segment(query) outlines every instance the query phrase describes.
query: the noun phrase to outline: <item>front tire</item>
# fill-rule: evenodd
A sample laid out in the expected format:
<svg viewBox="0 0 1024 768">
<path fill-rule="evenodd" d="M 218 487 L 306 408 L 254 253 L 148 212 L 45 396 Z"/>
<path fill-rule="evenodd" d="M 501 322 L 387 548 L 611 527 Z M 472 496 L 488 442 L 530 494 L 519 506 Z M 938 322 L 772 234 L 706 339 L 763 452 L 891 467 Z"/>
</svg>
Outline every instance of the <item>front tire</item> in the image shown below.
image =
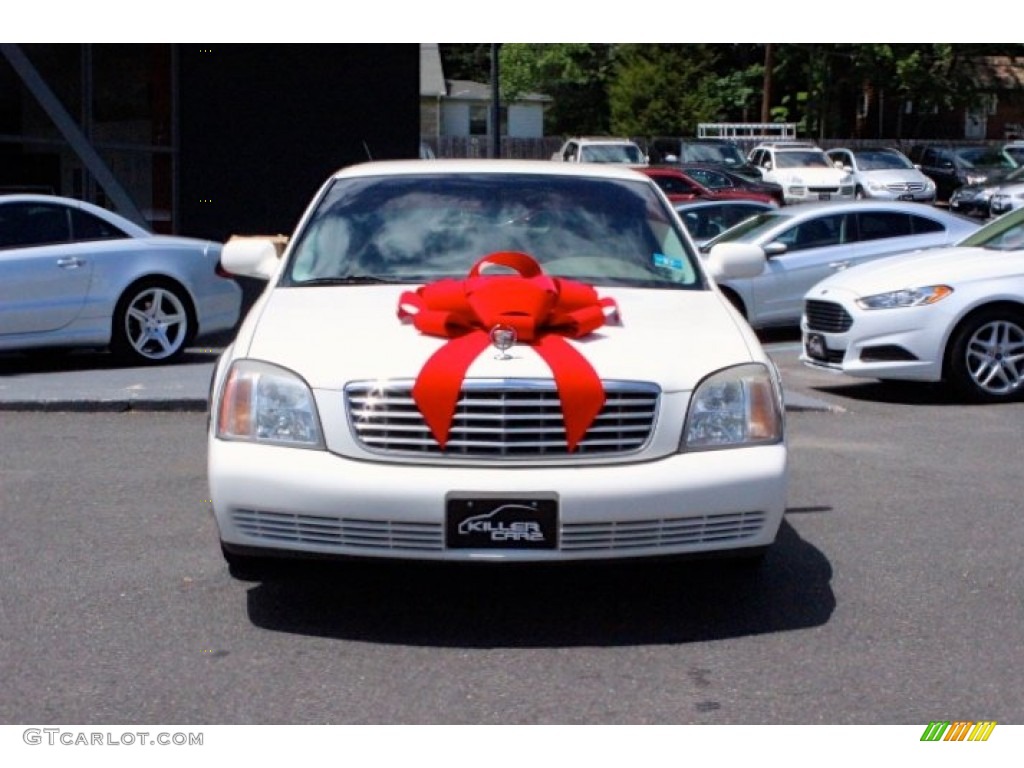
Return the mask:
<svg viewBox="0 0 1024 768">
<path fill-rule="evenodd" d="M 136 364 L 164 364 L 179 358 L 196 333 L 196 322 L 190 299 L 184 289 L 170 281 L 154 279 L 141 281 L 129 287 L 117 304 L 114 315 L 111 348 L 116 355 Z"/>
<path fill-rule="evenodd" d="M 994 308 L 979 313 L 967 319 L 957 330 L 950 345 L 947 361 L 947 371 L 950 385 L 959 395 L 973 402 L 1004 402 L 1019 399 L 1024 395 L 1024 314 L 1008 308 Z"/>
</svg>

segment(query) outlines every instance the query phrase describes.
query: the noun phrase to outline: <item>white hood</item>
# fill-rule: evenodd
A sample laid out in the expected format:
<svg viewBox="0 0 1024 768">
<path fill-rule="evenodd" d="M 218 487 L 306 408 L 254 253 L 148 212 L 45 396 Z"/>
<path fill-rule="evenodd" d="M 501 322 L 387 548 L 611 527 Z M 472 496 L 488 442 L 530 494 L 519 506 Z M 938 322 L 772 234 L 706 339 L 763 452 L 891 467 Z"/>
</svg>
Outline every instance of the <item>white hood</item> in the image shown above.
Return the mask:
<svg viewBox="0 0 1024 768">
<path fill-rule="evenodd" d="M 987 250 L 974 247 L 950 247 L 920 251 L 872 261 L 837 273 L 814 286 L 808 293 L 809 297 L 819 298 L 831 290 L 842 290 L 858 296 L 867 296 L 890 291 L 940 284 L 957 285 L 972 281 L 1019 274 L 1024 266 L 1024 255 L 1021 251 L 1013 252 Z"/>
<path fill-rule="evenodd" d="M 350 380 L 415 378 L 430 355 L 446 343 L 445 339 L 427 336 L 397 318 L 397 305 L 404 286 L 276 288 L 259 311 L 247 357 L 272 361 L 301 374 L 314 389 L 341 389 Z M 607 325 L 573 344 L 588 360 L 602 379 L 642 380 L 658 383 L 664 391 L 687 391 L 712 371 L 757 359 L 742 327 L 716 291 L 598 289 L 599 295 L 615 298 L 621 313 L 622 325 Z M 510 378 L 550 378 L 550 370 L 530 347 L 520 344 L 511 349 L 512 360 L 496 360 L 496 350 L 488 349 L 472 364 L 467 377 Z"/>
</svg>

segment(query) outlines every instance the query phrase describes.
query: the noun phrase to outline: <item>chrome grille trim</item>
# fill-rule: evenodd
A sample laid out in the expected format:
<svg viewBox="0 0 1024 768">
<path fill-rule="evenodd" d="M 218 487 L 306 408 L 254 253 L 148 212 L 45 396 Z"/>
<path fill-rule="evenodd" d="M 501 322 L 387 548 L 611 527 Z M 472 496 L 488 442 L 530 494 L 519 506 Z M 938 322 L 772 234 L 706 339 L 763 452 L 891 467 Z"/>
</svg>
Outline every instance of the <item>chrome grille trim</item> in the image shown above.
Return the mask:
<svg viewBox="0 0 1024 768">
<path fill-rule="evenodd" d="M 270 546 L 284 543 L 317 545 L 327 549 L 374 552 L 391 551 L 420 552 L 445 552 L 443 524 L 400 521 L 373 521 L 364 519 L 234 508 L 231 513 L 233 522 L 241 532 Z M 600 553 L 650 549 L 678 549 L 682 547 L 743 541 L 759 535 L 765 523 L 766 515 L 763 511 L 737 512 L 689 518 L 664 518 L 632 521 L 628 520 L 597 523 L 562 523 L 559 552 Z"/>
<path fill-rule="evenodd" d="M 805 305 L 805 313 L 808 329 L 812 331 L 840 333 L 846 332 L 852 327 L 853 319 L 841 305 L 833 302 L 817 300 L 806 300 Z"/>
<path fill-rule="evenodd" d="M 438 524 L 367 520 L 363 519 L 243 509 L 233 509 L 231 518 L 239 530 L 251 537 L 270 541 L 313 544 L 371 550 L 439 551 L 444 549 L 443 526 Z"/>
<path fill-rule="evenodd" d="M 353 435 L 362 447 L 374 453 L 404 457 L 449 456 L 453 458 L 550 459 L 586 456 L 609 457 L 628 455 L 641 451 L 652 439 L 658 408 L 661 388 L 646 382 L 605 381 L 606 404 L 572 455 L 568 452 L 557 389 L 551 380 L 502 380 L 484 379 L 464 381 L 447 443 L 443 451 L 431 435 L 411 396 L 412 380 L 350 383 L 345 389 L 345 405 Z"/>
<path fill-rule="evenodd" d="M 924 190 L 925 186 L 923 182 L 900 182 L 900 183 L 887 184 L 887 189 L 894 192 L 919 192 Z"/>
<path fill-rule="evenodd" d="M 757 535 L 763 528 L 767 515 L 761 511 L 754 511 L 674 519 L 657 519 L 621 522 L 574 524 L 564 524 L 561 533 L 561 550 L 566 551 L 581 551 L 622 550 L 648 548 L 673 548 L 681 546 L 744 540 Z"/>
</svg>

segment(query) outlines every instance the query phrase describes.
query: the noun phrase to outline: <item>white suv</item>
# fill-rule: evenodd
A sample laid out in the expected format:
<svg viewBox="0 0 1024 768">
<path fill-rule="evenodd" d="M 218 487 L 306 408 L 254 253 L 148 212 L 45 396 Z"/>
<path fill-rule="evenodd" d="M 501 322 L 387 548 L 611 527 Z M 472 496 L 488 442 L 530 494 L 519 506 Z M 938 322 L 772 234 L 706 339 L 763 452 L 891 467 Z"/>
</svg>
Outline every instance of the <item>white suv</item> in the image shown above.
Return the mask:
<svg viewBox="0 0 1024 768">
<path fill-rule="evenodd" d="M 584 162 L 617 163 L 636 165 L 646 165 L 649 160 L 639 145 L 629 139 L 609 137 L 579 137 L 568 139 L 559 150 L 552 155 L 552 160 L 567 162 Z"/>
<path fill-rule="evenodd" d="M 749 161 L 759 169 L 764 180 L 779 184 L 783 187 L 786 204 L 814 201 L 837 200 L 849 200 L 855 197 L 855 181 L 851 174 L 836 167 L 823 150 L 812 144 L 804 142 L 763 143 L 754 148 L 748 156 Z"/>
</svg>

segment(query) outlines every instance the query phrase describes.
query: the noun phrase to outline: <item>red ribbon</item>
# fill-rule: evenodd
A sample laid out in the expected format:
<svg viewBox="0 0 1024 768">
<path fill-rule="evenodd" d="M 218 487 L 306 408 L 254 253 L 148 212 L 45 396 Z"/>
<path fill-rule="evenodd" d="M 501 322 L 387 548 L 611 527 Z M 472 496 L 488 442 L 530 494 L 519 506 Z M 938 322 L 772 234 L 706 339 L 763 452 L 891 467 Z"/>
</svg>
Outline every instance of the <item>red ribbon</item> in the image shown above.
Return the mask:
<svg viewBox="0 0 1024 768">
<path fill-rule="evenodd" d="M 513 327 L 519 341 L 531 345 L 551 369 L 559 393 L 568 449 L 573 452 L 604 405 L 605 395 L 601 381 L 588 360 L 564 339 L 581 338 L 605 324 L 607 316 L 618 313 L 613 299 L 599 297 L 593 287 L 575 281 L 547 276 L 533 257 L 517 252 L 496 252 L 482 258 L 471 269 L 466 280 L 443 279 L 402 294 L 397 314 L 402 321 L 410 319 L 421 333 L 451 339 L 428 359 L 419 374 L 411 394 L 433 435 L 442 448 L 446 445 L 465 374 L 472 363 L 490 344 L 490 330 L 498 324 Z M 482 275 L 486 265 L 499 265 L 513 269 L 518 274 Z"/>
</svg>

